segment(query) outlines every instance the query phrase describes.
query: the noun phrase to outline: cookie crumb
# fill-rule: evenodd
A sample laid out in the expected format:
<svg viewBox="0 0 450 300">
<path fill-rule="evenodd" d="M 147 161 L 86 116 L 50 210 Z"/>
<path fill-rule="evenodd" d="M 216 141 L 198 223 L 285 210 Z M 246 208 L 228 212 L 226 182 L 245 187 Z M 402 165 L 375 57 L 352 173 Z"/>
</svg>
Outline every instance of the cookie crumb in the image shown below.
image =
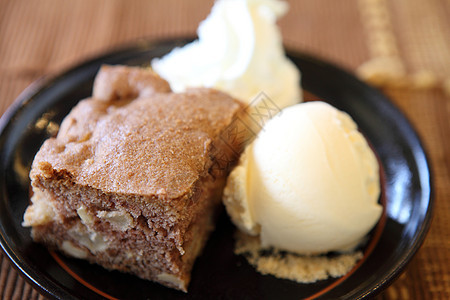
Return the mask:
<svg viewBox="0 0 450 300">
<path fill-rule="evenodd" d="M 244 256 L 250 264 L 256 268 L 258 272 L 265 275 L 269 274 L 279 278 L 292 280 L 301 283 L 311 283 L 331 277 L 340 277 L 348 273 L 363 256 L 361 251 L 331 255 L 300 255 L 271 248 L 265 248 L 261 246 L 259 237 L 250 236 L 240 231 L 236 231 L 235 238 L 236 242 L 235 247 L 235 254 Z"/>
</svg>

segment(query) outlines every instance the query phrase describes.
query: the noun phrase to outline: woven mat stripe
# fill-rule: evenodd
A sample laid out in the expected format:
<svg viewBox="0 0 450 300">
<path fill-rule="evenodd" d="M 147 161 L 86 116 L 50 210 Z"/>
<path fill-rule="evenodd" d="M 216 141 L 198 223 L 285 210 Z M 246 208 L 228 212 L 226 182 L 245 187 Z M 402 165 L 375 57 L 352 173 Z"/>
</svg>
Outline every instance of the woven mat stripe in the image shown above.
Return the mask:
<svg viewBox="0 0 450 300">
<path fill-rule="evenodd" d="M 399 0 L 395 1 L 389 1 L 392 13 L 396 17 L 392 19 L 401 51 L 401 55 L 410 71 L 426 70 L 430 70 L 434 72 L 441 78 L 450 77 L 450 26 L 449 1 L 441 0 Z"/>
</svg>

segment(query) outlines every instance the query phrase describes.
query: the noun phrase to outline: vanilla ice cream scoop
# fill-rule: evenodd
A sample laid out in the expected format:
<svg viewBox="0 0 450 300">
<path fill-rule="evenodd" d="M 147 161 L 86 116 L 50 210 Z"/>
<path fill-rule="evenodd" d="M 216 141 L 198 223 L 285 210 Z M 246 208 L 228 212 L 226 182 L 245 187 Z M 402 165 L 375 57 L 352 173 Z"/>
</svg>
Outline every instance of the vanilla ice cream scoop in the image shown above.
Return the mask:
<svg viewBox="0 0 450 300">
<path fill-rule="evenodd" d="M 300 75 L 299 71 L 293 63 L 286 57 L 282 43 L 281 35 L 276 24 L 276 20 L 288 11 L 287 3 L 277 0 L 217 0 L 214 5 L 210 14 L 200 25 L 198 29 L 199 39 L 181 48 L 177 48 L 162 58 L 153 60 L 151 64 L 153 69 L 162 77 L 169 82 L 173 91 L 180 92 L 190 87 L 201 87 L 216 88 L 223 91 L 244 102 L 250 103 L 263 91 L 277 106 L 281 108 L 301 102 Z"/>
<path fill-rule="evenodd" d="M 309 102 L 288 107 L 268 122 L 253 143 L 247 147 L 238 165 L 230 174 L 224 193 L 224 200 L 227 210 L 233 221 L 241 230 L 253 235 L 259 234 L 263 246 L 273 246 L 279 249 L 305 254 L 314 254 L 350 250 L 357 246 L 378 221 L 382 212 L 382 208 L 378 201 L 380 193 L 378 164 L 375 156 L 350 116 L 323 102 Z"/>
</svg>

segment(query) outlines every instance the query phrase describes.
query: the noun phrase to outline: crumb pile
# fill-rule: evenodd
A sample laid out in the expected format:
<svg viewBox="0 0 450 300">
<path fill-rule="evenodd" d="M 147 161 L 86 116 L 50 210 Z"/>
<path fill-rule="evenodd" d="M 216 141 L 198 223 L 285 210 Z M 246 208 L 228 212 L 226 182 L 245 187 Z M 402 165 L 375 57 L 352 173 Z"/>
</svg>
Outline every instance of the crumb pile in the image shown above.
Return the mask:
<svg viewBox="0 0 450 300">
<path fill-rule="evenodd" d="M 245 256 L 248 262 L 252 265 L 261 273 L 265 275 L 269 274 L 280 278 L 292 280 L 301 283 L 311 283 L 332 277 L 336 278 L 344 275 L 350 271 L 363 256 L 362 251 L 338 254 L 334 256 L 321 255 L 317 256 L 300 255 L 293 253 L 277 250 L 273 248 L 265 248 L 261 246 L 260 241 L 258 237 L 251 236 L 237 230 L 235 236 L 236 241 L 235 248 L 235 254 Z"/>
</svg>

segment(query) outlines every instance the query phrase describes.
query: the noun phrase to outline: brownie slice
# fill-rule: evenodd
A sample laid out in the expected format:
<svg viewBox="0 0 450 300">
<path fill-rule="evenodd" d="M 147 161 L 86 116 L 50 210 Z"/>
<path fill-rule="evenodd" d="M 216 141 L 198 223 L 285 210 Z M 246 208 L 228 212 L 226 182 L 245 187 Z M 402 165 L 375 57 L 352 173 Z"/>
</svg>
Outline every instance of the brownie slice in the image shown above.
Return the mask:
<svg viewBox="0 0 450 300">
<path fill-rule="evenodd" d="M 46 140 L 35 157 L 30 174 L 34 194 L 24 216 L 24 226 L 32 226 L 32 239 L 54 249 L 58 249 L 71 256 L 84 259 L 107 268 L 130 273 L 187 292 L 191 269 L 214 226 L 216 213 L 219 206 L 228 168 L 216 168 L 218 156 L 232 166 L 239 153 L 239 140 L 224 140 L 229 126 L 242 112 L 242 104 L 223 93 L 210 89 L 192 89 L 182 93 L 172 93 L 168 84 L 150 70 L 120 66 L 103 66 L 94 83 L 93 97 L 81 101 L 64 120 L 56 137 Z"/>
</svg>

